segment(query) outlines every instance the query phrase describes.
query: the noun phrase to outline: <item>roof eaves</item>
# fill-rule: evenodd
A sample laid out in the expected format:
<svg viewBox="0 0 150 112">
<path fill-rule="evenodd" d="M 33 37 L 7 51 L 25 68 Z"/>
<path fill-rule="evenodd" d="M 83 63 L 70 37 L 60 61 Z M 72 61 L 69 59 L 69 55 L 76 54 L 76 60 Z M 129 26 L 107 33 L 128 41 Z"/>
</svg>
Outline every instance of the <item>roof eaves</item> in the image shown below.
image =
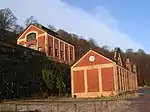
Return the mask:
<svg viewBox="0 0 150 112">
<path fill-rule="evenodd" d="M 19 39 L 20 36 L 33 24 L 31 24 L 27 26 L 19 35 L 17 39 Z"/>
<path fill-rule="evenodd" d="M 41 29 L 42 30 L 43 30 L 48 33 L 48 34 L 53 36 L 57 38 L 70 44 L 74 46 L 73 44 L 69 42 L 64 39 L 60 38 L 58 33 L 53 31 L 42 25 L 38 23 L 36 24 L 31 24 Z"/>
</svg>

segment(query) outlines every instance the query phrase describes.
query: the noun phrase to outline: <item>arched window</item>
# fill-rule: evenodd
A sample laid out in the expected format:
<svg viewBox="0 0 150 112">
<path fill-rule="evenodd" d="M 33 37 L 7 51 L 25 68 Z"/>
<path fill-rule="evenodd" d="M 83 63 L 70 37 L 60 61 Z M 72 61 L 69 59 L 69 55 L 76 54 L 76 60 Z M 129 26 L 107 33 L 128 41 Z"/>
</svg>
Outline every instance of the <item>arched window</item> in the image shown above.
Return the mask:
<svg viewBox="0 0 150 112">
<path fill-rule="evenodd" d="M 36 40 L 36 33 L 31 33 L 27 35 L 27 43 L 29 41 Z"/>
</svg>

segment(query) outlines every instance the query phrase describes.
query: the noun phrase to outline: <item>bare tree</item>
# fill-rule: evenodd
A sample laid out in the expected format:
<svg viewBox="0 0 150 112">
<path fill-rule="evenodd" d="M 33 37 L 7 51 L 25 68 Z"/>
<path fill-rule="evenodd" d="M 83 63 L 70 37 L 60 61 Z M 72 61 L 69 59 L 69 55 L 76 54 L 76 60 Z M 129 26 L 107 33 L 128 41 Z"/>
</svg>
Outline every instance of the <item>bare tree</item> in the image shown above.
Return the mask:
<svg viewBox="0 0 150 112">
<path fill-rule="evenodd" d="M 126 49 L 126 53 L 129 54 L 133 53 L 134 52 L 133 49 Z"/>
<path fill-rule="evenodd" d="M 145 51 L 142 49 L 138 49 L 138 51 L 137 52 L 141 54 L 145 54 Z"/>
<path fill-rule="evenodd" d="M 30 24 L 34 24 L 38 23 L 37 19 L 34 18 L 34 16 L 31 16 L 25 20 L 25 25 L 26 27 L 30 25 Z"/>
<path fill-rule="evenodd" d="M 98 46 L 96 41 L 92 38 L 88 38 L 90 39 L 88 41 L 90 45 L 90 48 L 96 48 L 94 47 Z"/>
<path fill-rule="evenodd" d="M 53 25 L 49 24 L 47 25 L 50 30 L 55 31 L 57 30 Z"/>
<path fill-rule="evenodd" d="M 107 51 L 110 51 L 110 47 L 106 45 L 102 46 L 101 48 Z"/>
<path fill-rule="evenodd" d="M 14 33 L 19 34 L 23 32 L 24 28 L 24 27 L 19 25 L 15 25 L 14 27 L 14 31 L 12 32 L 16 32 Z"/>
<path fill-rule="evenodd" d="M 1 9 L 0 12 L 0 40 L 5 40 L 7 36 L 8 37 L 10 36 L 8 36 L 10 32 L 14 30 L 14 26 L 16 25 L 16 21 L 17 19 L 9 8 L 4 8 L 6 9 Z"/>
<path fill-rule="evenodd" d="M 9 8 L 5 8 L 7 9 L 1 9 L 0 12 L 0 29 L 9 30 L 11 31 L 14 27 L 16 25 L 16 21 L 17 19 Z"/>
</svg>

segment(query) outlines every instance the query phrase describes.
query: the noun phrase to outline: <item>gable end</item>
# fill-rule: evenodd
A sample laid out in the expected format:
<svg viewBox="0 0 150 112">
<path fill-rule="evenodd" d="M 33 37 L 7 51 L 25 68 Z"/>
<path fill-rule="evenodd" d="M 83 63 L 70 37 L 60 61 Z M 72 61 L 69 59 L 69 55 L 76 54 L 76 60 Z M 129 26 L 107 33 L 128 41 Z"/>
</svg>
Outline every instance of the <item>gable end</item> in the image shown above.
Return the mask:
<svg viewBox="0 0 150 112">
<path fill-rule="evenodd" d="M 96 52 L 92 50 L 90 50 L 82 57 L 74 64 L 73 65 L 71 68 L 75 67 L 76 66 L 82 61 L 86 58 L 87 58 L 87 57 L 90 53 L 96 56 L 97 57 L 102 57 L 103 59 L 101 60 L 106 60 L 105 63 L 107 60 L 107 63 L 115 62 L 114 61 Z M 97 63 L 95 63 L 95 64 L 99 64 Z M 91 54 L 91 56 L 92 56 L 92 55 Z M 94 64 L 94 63 L 93 63 L 93 64 Z"/>
</svg>

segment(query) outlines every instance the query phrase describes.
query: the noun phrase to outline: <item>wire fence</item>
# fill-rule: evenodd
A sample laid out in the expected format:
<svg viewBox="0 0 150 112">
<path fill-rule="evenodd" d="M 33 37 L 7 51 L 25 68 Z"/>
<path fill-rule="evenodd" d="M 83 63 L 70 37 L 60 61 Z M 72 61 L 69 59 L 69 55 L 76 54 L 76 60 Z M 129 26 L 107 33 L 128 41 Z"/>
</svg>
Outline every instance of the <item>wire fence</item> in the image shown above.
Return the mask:
<svg viewBox="0 0 150 112">
<path fill-rule="evenodd" d="M 124 100 L 122 99 L 126 99 L 137 95 L 135 94 L 129 94 L 127 95 L 123 95 L 116 97 L 113 99 L 101 100 L 103 99 L 91 99 L 87 100 L 81 99 L 73 99 L 67 100 L 69 99 L 63 100 L 36 100 L 24 101 L 20 101 L 4 102 L 0 103 L 0 112 L 138 112 L 135 107 L 132 106 L 130 101 Z"/>
<path fill-rule="evenodd" d="M 131 108 L 131 103 L 127 101 L 121 100 L 117 100 L 115 101 L 100 101 L 78 102 L 66 102 L 68 103 L 62 102 L 55 103 L 49 102 L 33 102 L 11 103 L 4 103 L 0 104 L 0 112 L 128 112 L 138 112 L 134 109 L 136 108 Z"/>
</svg>

